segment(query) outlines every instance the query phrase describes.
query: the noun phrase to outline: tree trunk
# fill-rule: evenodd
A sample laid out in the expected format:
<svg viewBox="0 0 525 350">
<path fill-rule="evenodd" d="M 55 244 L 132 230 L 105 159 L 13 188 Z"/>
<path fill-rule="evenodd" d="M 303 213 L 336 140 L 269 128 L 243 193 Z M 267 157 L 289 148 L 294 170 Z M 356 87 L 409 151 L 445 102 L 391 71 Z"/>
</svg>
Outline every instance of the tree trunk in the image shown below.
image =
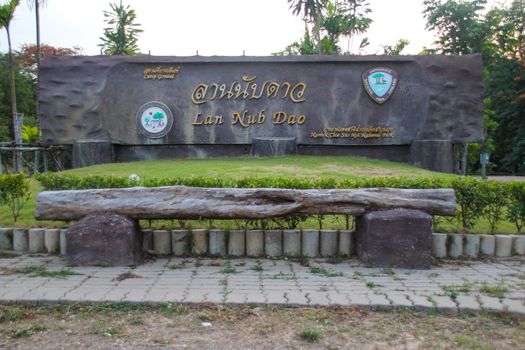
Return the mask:
<svg viewBox="0 0 525 350">
<path fill-rule="evenodd" d="M 15 69 L 14 60 L 12 52 L 11 38 L 9 28 L 7 25 L 5 28 L 7 33 L 8 43 L 9 56 L 10 70 L 10 92 L 11 96 L 12 116 L 14 137 L 16 145 L 22 143 L 20 127 L 17 127 L 17 107 L 16 98 L 15 75 Z M 19 172 L 23 172 L 21 157 L 20 152 L 14 152 L 15 162 L 15 169 L 12 171 Z"/>
<path fill-rule="evenodd" d="M 315 25 L 316 41 L 317 39 L 318 51 L 321 56 L 323 53 L 321 42 L 320 33 L 320 27 L 321 17 L 320 10 L 318 10 L 316 16 Z"/>
<path fill-rule="evenodd" d="M 40 131 L 39 104 L 39 79 L 41 60 L 41 54 L 40 31 L 39 7 L 39 0 L 35 0 L 36 27 L 36 44 L 37 48 L 36 55 L 36 62 L 37 66 L 36 73 L 36 87 L 37 85 L 36 94 L 36 117 L 37 131 L 38 131 L 37 135 L 40 135 Z"/>
<path fill-rule="evenodd" d="M 454 189 L 426 189 L 422 190 L 381 188 L 324 190 L 258 189 L 224 188 L 203 188 L 179 186 L 166 187 L 148 188 L 139 187 L 118 189 L 97 189 L 74 191 L 63 191 L 41 192 L 37 199 L 36 218 L 42 220 L 76 220 L 93 213 L 110 212 L 136 219 L 263 219 L 293 215 L 315 215 L 332 214 L 363 215 L 366 211 L 399 208 L 416 209 L 424 211 L 432 215 L 454 215 L 456 206 Z"/>
</svg>

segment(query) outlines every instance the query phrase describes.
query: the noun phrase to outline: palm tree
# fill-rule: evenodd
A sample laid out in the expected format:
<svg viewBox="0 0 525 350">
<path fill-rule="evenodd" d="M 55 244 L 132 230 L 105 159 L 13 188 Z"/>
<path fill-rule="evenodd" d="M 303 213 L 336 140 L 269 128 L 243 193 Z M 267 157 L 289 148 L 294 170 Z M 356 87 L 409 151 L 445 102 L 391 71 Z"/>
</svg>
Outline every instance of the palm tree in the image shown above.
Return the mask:
<svg viewBox="0 0 525 350">
<path fill-rule="evenodd" d="M 326 0 L 288 0 L 291 9 L 293 14 L 297 16 L 302 15 L 304 16 L 305 26 L 305 31 L 307 31 L 307 23 L 308 18 L 314 25 L 313 32 L 318 48 L 318 52 L 322 55 L 322 50 L 320 36 L 320 26 L 322 14 L 322 11 L 325 6 Z"/>
<path fill-rule="evenodd" d="M 17 113 L 16 97 L 15 78 L 15 74 L 14 59 L 12 51 L 11 38 L 10 31 L 9 27 L 14 15 L 14 11 L 19 4 L 20 0 L 10 0 L 5 4 L 0 6 L 0 28 L 5 28 L 7 33 L 8 43 L 8 49 L 9 53 L 11 84 L 10 84 L 12 107 L 13 121 L 15 120 Z"/>
<path fill-rule="evenodd" d="M 137 36 L 142 30 L 138 28 L 141 24 L 135 23 L 136 17 L 136 12 L 128 6 L 130 5 L 124 6 L 121 0 L 119 5 L 110 3 L 111 11 L 104 11 L 105 22 L 110 26 L 104 29 L 103 37 L 101 37 L 102 43 L 97 46 L 101 47 L 103 52 L 108 55 L 136 55 L 139 50 L 137 43 L 138 39 Z"/>
<path fill-rule="evenodd" d="M 40 36 L 40 18 L 39 11 L 40 7 L 44 5 L 46 1 L 47 0 L 27 0 L 28 5 L 31 9 L 34 5 L 35 10 L 36 28 L 36 42 L 37 50 L 36 54 L 37 68 L 37 73 L 38 73 L 40 65 L 41 56 L 41 52 L 40 47 L 41 47 Z"/>
<path fill-rule="evenodd" d="M 15 135 L 15 143 L 21 143 L 21 136 L 20 132 L 16 132 L 18 128 L 16 122 L 18 113 L 17 112 L 16 94 L 15 81 L 15 74 L 14 59 L 12 51 L 11 39 L 9 27 L 14 15 L 14 11 L 19 4 L 20 0 L 9 0 L 8 2 L 0 6 L 0 28 L 5 28 L 7 33 L 8 43 L 9 56 L 10 68 L 10 86 L 12 109 L 13 124 L 13 128 Z M 21 171 L 21 160 L 19 159 L 20 155 L 18 153 L 16 156 L 17 159 L 16 164 L 16 171 Z"/>
<path fill-rule="evenodd" d="M 46 0 L 26 0 L 30 8 L 34 5 L 35 10 L 36 28 L 36 45 L 37 49 L 36 54 L 36 82 L 37 86 L 36 95 L 36 114 L 37 128 L 40 129 L 39 110 L 38 102 L 39 98 L 39 90 L 38 88 L 41 59 L 41 53 L 40 30 L 40 22 L 39 9 L 44 3 L 45 5 Z"/>
</svg>

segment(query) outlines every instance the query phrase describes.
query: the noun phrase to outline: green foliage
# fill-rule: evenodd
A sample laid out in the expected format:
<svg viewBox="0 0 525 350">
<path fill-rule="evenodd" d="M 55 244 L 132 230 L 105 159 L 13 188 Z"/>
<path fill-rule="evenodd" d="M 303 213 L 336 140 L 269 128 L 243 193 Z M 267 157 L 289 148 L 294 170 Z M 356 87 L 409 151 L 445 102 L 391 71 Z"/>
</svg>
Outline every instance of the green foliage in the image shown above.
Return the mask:
<svg viewBox="0 0 525 350">
<path fill-rule="evenodd" d="M 408 44 L 409 46 L 409 41 L 405 39 L 401 39 L 394 45 L 384 45 L 383 48 L 383 54 L 386 55 L 400 55 L 401 53 Z"/>
<path fill-rule="evenodd" d="M 0 308 L 0 323 L 7 322 L 14 322 L 23 319 L 27 317 L 27 315 L 22 308 L 17 307 L 11 308 L 3 306 L 1 307 Z"/>
<path fill-rule="evenodd" d="M 305 23 L 305 30 L 302 40 L 287 46 L 284 51 L 276 54 L 281 55 L 308 55 L 317 54 L 334 55 L 341 54 L 343 50 L 339 45 L 339 40 L 342 36 L 346 36 L 349 40 L 354 35 L 366 32 L 372 22 L 371 18 L 367 17 L 371 11 L 366 0 L 333 0 L 329 1 L 315 0 L 289 0 L 291 10 L 294 15 L 299 16 L 303 16 Z"/>
<path fill-rule="evenodd" d="M 8 0 L 8 1 L 0 5 L 0 28 L 8 27 L 10 25 L 11 21 L 13 18 L 16 7 L 20 4 L 20 0 Z"/>
<path fill-rule="evenodd" d="M 441 52 L 447 54 L 466 54 L 470 53 L 481 52 L 484 43 L 485 29 L 480 13 L 484 8 L 487 0 L 474 0 L 470 1 L 456 0 L 448 0 L 444 2 L 441 0 L 425 0 L 423 13 L 427 21 L 426 29 L 435 30 L 438 34 L 438 39 L 435 43 Z"/>
<path fill-rule="evenodd" d="M 518 232 L 521 231 L 525 224 L 525 182 L 514 182 L 507 185 L 508 192 L 505 193 L 508 195 L 507 208 L 506 218 L 510 221 L 515 225 Z"/>
<path fill-rule="evenodd" d="M 11 112 L 12 111 L 10 93 L 9 94 L 10 84 L 10 72 L 8 55 L 4 54 L 0 54 L 0 141 L 8 141 L 13 140 Z M 17 103 L 17 111 L 26 115 L 36 115 L 36 101 L 35 97 L 36 91 L 36 84 L 33 78 L 25 75 L 20 71 L 19 67 L 15 64 L 15 79 Z"/>
<path fill-rule="evenodd" d="M 105 54 L 110 55 L 138 55 L 137 36 L 142 30 L 138 28 L 141 24 L 135 23 L 136 17 L 136 12 L 128 6 L 130 5 L 124 6 L 121 1 L 119 5 L 110 3 L 111 11 L 104 11 L 105 22 L 110 26 L 104 29 L 104 35 L 100 38 L 103 42 L 99 45 Z"/>
<path fill-rule="evenodd" d="M 271 219 L 273 220 L 272 221 L 278 229 L 296 229 L 298 225 L 302 222 L 306 221 L 309 217 L 306 215 L 292 215 L 284 217 Z"/>
<path fill-rule="evenodd" d="M 28 143 L 36 143 L 40 140 L 42 136 L 42 132 L 38 130 L 38 127 L 36 126 L 27 125 L 23 125 L 22 134 L 22 138 L 23 142 Z"/>
<path fill-rule="evenodd" d="M 319 341 L 322 337 L 324 332 L 320 329 L 309 327 L 303 327 L 299 333 L 299 336 L 303 339 L 309 342 L 315 342 Z"/>
<path fill-rule="evenodd" d="M 320 276 L 329 277 L 340 277 L 344 276 L 342 272 L 335 271 L 329 270 L 323 267 L 319 266 L 311 266 L 310 269 L 310 273 Z"/>
<path fill-rule="evenodd" d="M 62 269 L 57 271 L 51 271 L 47 270 L 45 266 L 26 266 L 28 267 L 10 269 L 12 273 L 23 274 L 27 275 L 30 277 L 43 277 L 50 278 L 65 279 L 70 276 L 79 275 L 83 274 L 70 270 L 66 269 Z"/>
<path fill-rule="evenodd" d="M 484 181 L 470 177 L 443 178 L 439 177 L 376 177 L 348 179 L 337 179 L 326 177 L 310 179 L 304 178 L 276 177 L 247 177 L 234 179 L 210 177 L 179 177 L 163 179 L 154 178 L 142 179 L 138 182 L 129 180 L 125 177 L 109 176 L 78 176 L 70 174 L 55 173 L 35 174 L 35 177 L 46 190 L 58 190 L 100 188 L 120 188 L 136 186 L 155 187 L 161 186 L 180 185 L 193 187 L 238 188 L 278 188 L 301 189 L 343 189 L 384 187 L 395 188 L 420 189 L 453 188 L 456 195 L 457 207 L 456 216 L 464 231 L 471 231 L 475 224 L 482 218 L 487 220 L 490 228 L 490 232 L 494 232 L 496 226 L 502 219 L 506 218 L 512 222 L 519 231 L 525 226 L 525 183 L 521 182 L 502 183 L 493 181 Z M 251 226 L 265 228 L 294 229 L 312 216 L 293 216 L 261 221 L 246 220 L 241 224 L 237 223 L 238 227 L 247 228 Z M 347 219 L 347 225 L 350 229 L 350 218 L 344 215 L 341 219 Z"/>
<path fill-rule="evenodd" d="M 494 120 L 500 125 L 495 133 L 494 139 L 495 149 L 494 156 L 501 170 L 514 173 L 525 173 L 525 70 L 519 62 L 505 58 L 501 58 L 498 65 L 492 66 L 492 71 L 489 78 L 486 79 L 486 87 L 487 93 L 491 98 L 491 108 L 494 112 Z"/>
<path fill-rule="evenodd" d="M 47 330 L 47 328 L 43 326 L 32 325 L 30 326 L 20 328 L 16 328 L 8 330 L 8 332 L 11 336 L 15 338 L 28 337 L 35 334 L 36 333 L 41 332 Z"/>
<path fill-rule="evenodd" d="M 438 34 L 434 53 L 457 54 L 481 53 L 484 61 L 484 78 L 487 98 L 485 102 L 485 127 L 488 139 L 488 151 L 492 153 L 494 164 L 499 172 L 525 173 L 525 14 L 525 1 L 515 0 L 508 4 L 501 4 L 482 15 L 487 0 L 466 1 L 462 0 L 424 0 L 424 14 L 427 21 L 427 29 L 436 30 Z M 468 160 L 471 166 L 477 164 L 480 150 L 480 146 L 473 146 L 475 154 Z"/>
<path fill-rule="evenodd" d="M 506 293 L 509 292 L 508 288 L 503 284 L 501 283 L 497 285 L 489 285 L 485 281 L 479 289 L 480 292 L 487 295 L 501 299 L 503 299 L 504 298 Z"/>
<path fill-rule="evenodd" d="M 468 294 L 471 292 L 473 285 L 470 283 L 466 282 L 461 285 L 445 285 L 441 286 L 442 289 L 447 296 L 454 301 L 456 301 L 458 296 L 460 295 L 460 293 Z"/>
<path fill-rule="evenodd" d="M 20 211 L 28 200 L 30 195 L 30 188 L 29 190 L 30 181 L 22 174 L 6 174 L 4 175 L 0 175 L 0 205 L 6 205 L 10 208 L 13 219 L 16 222 L 20 214 Z"/>
<path fill-rule="evenodd" d="M 481 194 L 480 195 L 484 201 L 485 208 L 483 213 L 485 218 L 489 221 L 490 228 L 490 232 L 494 233 L 496 225 L 499 221 L 501 221 L 504 215 L 504 210 L 507 204 L 508 200 L 508 191 L 508 186 L 502 185 L 498 183 L 491 181 L 483 182 L 479 185 Z"/>
<path fill-rule="evenodd" d="M 456 215 L 458 219 L 462 224 L 464 230 L 470 230 L 482 214 L 486 203 L 485 198 L 485 194 L 481 186 L 483 182 L 472 178 L 465 177 L 456 179 L 451 182 L 452 188 L 454 188 L 458 205 Z"/>
</svg>

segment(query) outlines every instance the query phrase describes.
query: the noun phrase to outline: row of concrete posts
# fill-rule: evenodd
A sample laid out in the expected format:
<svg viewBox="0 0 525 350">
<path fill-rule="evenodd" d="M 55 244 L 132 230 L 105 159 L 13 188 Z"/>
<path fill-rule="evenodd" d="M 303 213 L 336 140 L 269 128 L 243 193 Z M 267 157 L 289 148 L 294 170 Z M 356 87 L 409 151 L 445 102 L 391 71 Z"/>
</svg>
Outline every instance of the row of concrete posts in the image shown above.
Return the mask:
<svg viewBox="0 0 525 350">
<path fill-rule="evenodd" d="M 268 257 L 290 256 L 319 257 L 349 256 L 353 254 L 353 232 L 346 230 L 246 230 L 194 229 L 159 230 L 143 229 L 144 237 L 143 249 L 161 255 L 189 256 L 194 255 Z M 497 235 L 445 233 L 432 233 L 432 256 L 438 258 L 475 258 L 482 256 L 508 257 L 512 255 L 525 255 L 525 235 Z M 10 228 L 0 228 L 0 250 L 13 250 L 18 252 L 66 254 L 66 229 L 54 229 L 34 228 L 30 229 Z"/>
</svg>

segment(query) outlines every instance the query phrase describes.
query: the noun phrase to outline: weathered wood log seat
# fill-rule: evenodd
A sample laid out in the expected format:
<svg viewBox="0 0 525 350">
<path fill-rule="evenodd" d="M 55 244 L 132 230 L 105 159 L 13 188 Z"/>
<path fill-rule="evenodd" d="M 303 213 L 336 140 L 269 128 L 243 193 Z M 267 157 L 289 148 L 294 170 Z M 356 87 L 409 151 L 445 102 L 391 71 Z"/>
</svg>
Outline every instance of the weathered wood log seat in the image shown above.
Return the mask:
<svg viewBox="0 0 525 350">
<path fill-rule="evenodd" d="M 356 224 L 357 252 L 361 259 L 372 266 L 390 266 L 416 268 L 429 268 L 431 244 L 431 215 L 451 216 L 455 214 L 456 205 L 454 191 L 450 189 L 395 189 L 387 188 L 312 190 L 217 188 L 202 188 L 178 186 L 151 188 L 98 189 L 71 191 L 44 191 L 37 197 L 36 218 L 40 220 L 81 220 L 68 229 L 67 254 L 69 264 L 107 264 L 125 265 L 136 264 L 140 259 L 141 231 L 136 222 L 141 219 L 262 219 L 305 214 L 349 214 L 358 217 Z"/>
</svg>

